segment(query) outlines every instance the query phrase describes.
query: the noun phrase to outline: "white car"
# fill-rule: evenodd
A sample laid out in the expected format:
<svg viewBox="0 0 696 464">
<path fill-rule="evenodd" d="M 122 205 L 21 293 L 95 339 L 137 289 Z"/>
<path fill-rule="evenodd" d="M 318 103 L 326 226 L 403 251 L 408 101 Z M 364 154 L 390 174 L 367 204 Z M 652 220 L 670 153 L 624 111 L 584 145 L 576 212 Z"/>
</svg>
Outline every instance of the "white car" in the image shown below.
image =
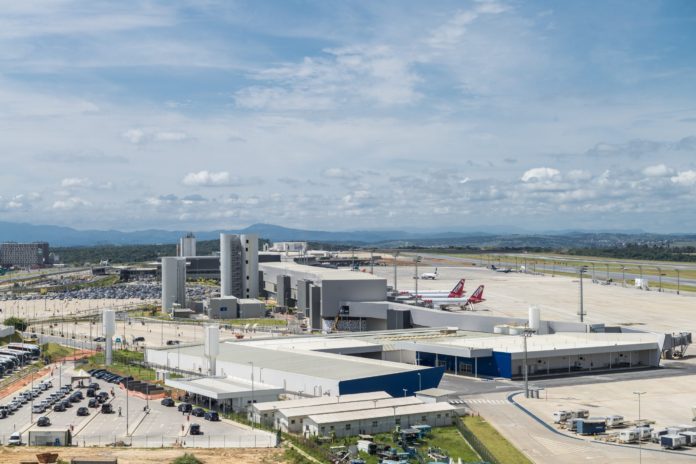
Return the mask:
<svg viewBox="0 0 696 464">
<path fill-rule="evenodd" d="M 45 407 L 43 405 L 39 404 L 35 405 L 34 404 L 32 411 L 35 414 L 40 414 L 44 412 L 45 411 Z"/>
<path fill-rule="evenodd" d="M 11 446 L 18 446 L 22 445 L 21 437 L 21 433 L 19 432 L 15 432 L 13 433 L 12 433 L 7 443 Z"/>
</svg>

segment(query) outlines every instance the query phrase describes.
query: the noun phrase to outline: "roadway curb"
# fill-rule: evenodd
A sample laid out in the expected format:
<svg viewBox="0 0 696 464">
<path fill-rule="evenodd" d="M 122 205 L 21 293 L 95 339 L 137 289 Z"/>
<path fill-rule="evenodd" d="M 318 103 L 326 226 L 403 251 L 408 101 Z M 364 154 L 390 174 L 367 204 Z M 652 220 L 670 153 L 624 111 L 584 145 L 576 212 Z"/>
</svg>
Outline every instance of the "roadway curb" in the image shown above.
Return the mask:
<svg viewBox="0 0 696 464">
<path fill-rule="evenodd" d="M 562 437 L 587 443 L 593 444 L 626 448 L 633 450 L 637 447 L 621 444 L 611 443 L 595 440 L 588 440 L 563 433 L 554 428 L 548 424 L 542 419 L 514 400 L 514 397 L 523 393 L 522 391 L 514 392 L 508 395 L 507 400 L 544 427 L 550 431 Z M 690 454 L 685 454 L 682 452 L 660 449 L 642 448 L 643 452 L 675 454 L 677 455 L 696 458 L 696 455 Z"/>
</svg>

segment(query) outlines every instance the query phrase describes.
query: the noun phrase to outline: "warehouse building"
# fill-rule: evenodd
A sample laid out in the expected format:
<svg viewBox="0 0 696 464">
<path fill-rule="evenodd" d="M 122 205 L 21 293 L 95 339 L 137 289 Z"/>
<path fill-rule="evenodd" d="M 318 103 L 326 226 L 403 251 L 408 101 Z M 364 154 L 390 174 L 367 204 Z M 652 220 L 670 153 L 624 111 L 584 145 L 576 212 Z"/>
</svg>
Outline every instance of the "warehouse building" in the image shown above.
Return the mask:
<svg viewBox="0 0 696 464">
<path fill-rule="evenodd" d="M 273 426 L 276 424 L 275 415 L 280 408 L 287 410 L 294 408 L 302 408 L 311 406 L 326 405 L 334 405 L 354 402 L 371 401 L 390 398 L 393 397 L 384 391 L 376 391 L 364 393 L 343 395 L 337 396 L 326 396 L 304 398 L 300 399 L 277 401 L 255 403 L 251 408 L 249 414 L 249 420 L 268 426 Z"/>
<path fill-rule="evenodd" d="M 334 404 L 309 406 L 301 408 L 280 408 L 275 415 L 277 427 L 284 432 L 289 433 L 301 433 L 304 429 L 304 421 L 310 416 L 343 412 L 358 411 L 381 408 L 406 406 L 407 405 L 422 404 L 424 402 L 414 396 L 401 397 L 380 399 Z"/>
<path fill-rule="evenodd" d="M 243 342 L 227 341 L 219 344 L 219 353 L 213 363 L 215 367 L 214 376 L 230 376 L 240 378 L 251 378 L 253 372 L 254 379 L 263 383 L 280 387 L 285 391 L 312 396 L 328 395 L 333 396 L 378 391 L 385 391 L 393 396 L 412 395 L 417 390 L 438 386 L 444 371 L 443 367 L 427 367 L 314 351 L 294 350 L 290 347 L 281 353 L 275 349 L 249 345 Z M 168 368 L 176 365 L 179 370 L 199 375 L 207 372 L 211 363 L 205 356 L 203 345 L 171 348 L 147 348 L 146 361 L 154 367 Z"/>
<path fill-rule="evenodd" d="M 398 426 L 404 429 L 415 425 L 426 424 L 432 427 L 451 426 L 457 415 L 456 410 L 451 404 L 439 402 L 441 403 L 428 403 L 344 412 L 315 415 L 309 416 L 304 422 L 303 435 L 308 436 L 334 436 L 338 438 L 363 434 L 374 434 L 390 432 Z"/>
</svg>

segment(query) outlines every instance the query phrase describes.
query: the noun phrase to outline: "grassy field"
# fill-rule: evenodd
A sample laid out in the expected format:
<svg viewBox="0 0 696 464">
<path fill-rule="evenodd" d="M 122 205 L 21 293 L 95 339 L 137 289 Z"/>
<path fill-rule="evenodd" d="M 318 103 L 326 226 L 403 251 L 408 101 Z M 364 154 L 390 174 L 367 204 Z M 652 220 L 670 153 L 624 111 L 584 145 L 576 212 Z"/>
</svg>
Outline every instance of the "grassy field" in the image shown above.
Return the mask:
<svg viewBox="0 0 696 464">
<path fill-rule="evenodd" d="M 140 352 L 136 352 L 125 350 L 115 350 L 113 354 L 113 364 L 107 369 L 114 373 L 125 376 L 131 376 L 137 380 L 147 380 L 152 381 L 156 380 L 156 372 L 152 369 L 146 368 L 134 363 L 142 362 L 144 358 L 144 354 Z M 84 370 L 104 367 L 104 353 L 99 353 L 87 358 L 87 362 L 83 367 Z"/>
<path fill-rule="evenodd" d="M 510 464 L 532 464 L 532 461 L 527 458 L 508 441 L 494 428 L 480 416 L 467 416 L 461 419 L 466 426 L 485 446 L 501 463 Z"/>
<path fill-rule="evenodd" d="M 433 428 L 432 434 L 424 440 L 423 445 L 419 447 L 419 453 L 427 459 L 426 455 L 429 447 L 439 448 L 453 458 L 455 463 L 460 457 L 463 463 L 470 462 L 478 462 L 479 458 L 475 451 L 470 447 L 455 426 L 450 427 L 443 427 Z M 381 444 L 387 444 L 400 450 L 402 449 L 393 440 L 392 433 L 383 433 L 374 436 L 374 442 Z M 361 453 L 360 457 L 365 460 L 367 464 L 377 464 L 380 462 L 378 456 Z M 322 445 L 328 450 L 331 446 L 335 446 L 343 444 L 342 439 L 335 443 Z M 353 438 L 348 441 L 353 444 L 357 443 L 357 438 Z"/>
<path fill-rule="evenodd" d="M 57 360 L 74 354 L 75 350 L 74 348 L 65 347 L 65 346 L 54 343 L 49 343 L 42 345 L 41 351 L 44 358 L 48 358 L 51 363 Z"/>
</svg>

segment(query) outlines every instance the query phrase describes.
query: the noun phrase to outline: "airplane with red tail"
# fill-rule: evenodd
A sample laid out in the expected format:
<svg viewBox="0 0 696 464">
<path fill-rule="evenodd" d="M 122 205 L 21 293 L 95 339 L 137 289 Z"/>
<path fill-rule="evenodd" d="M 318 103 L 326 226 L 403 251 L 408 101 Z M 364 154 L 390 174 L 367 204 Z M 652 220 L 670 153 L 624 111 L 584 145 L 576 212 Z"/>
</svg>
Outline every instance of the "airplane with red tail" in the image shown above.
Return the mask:
<svg viewBox="0 0 696 464">
<path fill-rule="evenodd" d="M 468 297 L 451 298 L 439 297 L 427 297 L 423 298 L 423 302 L 432 304 L 435 308 L 444 306 L 455 305 L 467 306 L 477 304 L 485 301 L 483 294 L 485 286 L 481 285 Z"/>
</svg>

